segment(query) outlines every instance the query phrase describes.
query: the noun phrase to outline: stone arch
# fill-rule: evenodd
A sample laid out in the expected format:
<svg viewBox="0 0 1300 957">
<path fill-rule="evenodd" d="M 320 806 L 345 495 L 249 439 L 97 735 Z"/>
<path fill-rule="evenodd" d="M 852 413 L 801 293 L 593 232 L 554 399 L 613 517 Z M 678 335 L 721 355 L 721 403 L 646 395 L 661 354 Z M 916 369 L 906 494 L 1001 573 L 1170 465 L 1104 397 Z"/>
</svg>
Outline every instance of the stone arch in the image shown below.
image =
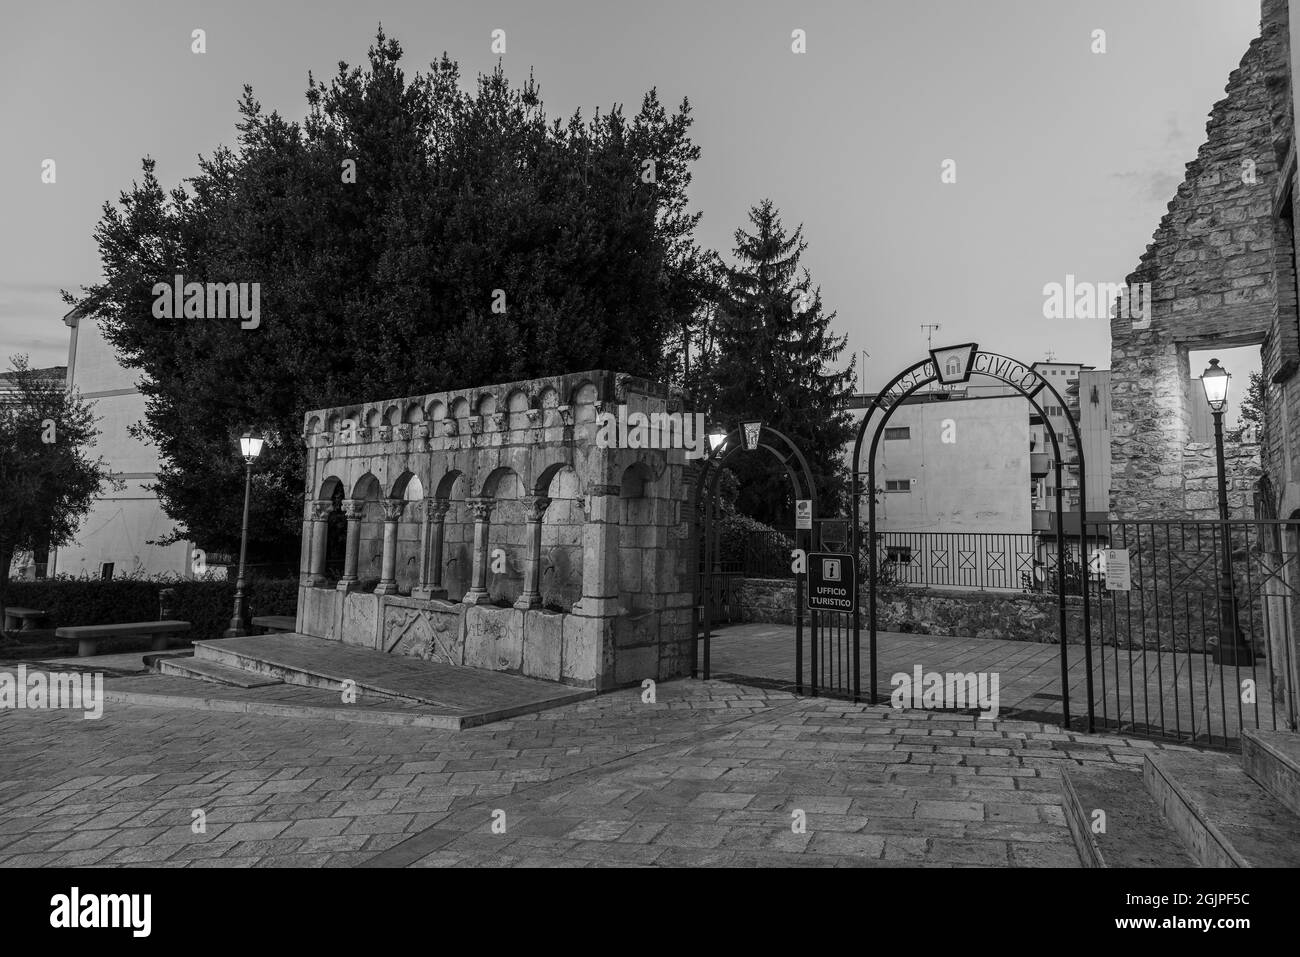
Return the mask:
<svg viewBox="0 0 1300 957">
<path fill-rule="evenodd" d="M 326 521 L 326 538 L 324 572 L 327 582 L 334 583 L 342 576 L 346 551 L 347 529 L 347 521 L 342 509 L 342 503 L 346 496 L 345 485 L 339 476 L 330 475 L 323 480 L 317 500 L 330 503 L 330 509 Z"/>
<path fill-rule="evenodd" d="M 306 435 L 313 435 L 321 432 L 323 427 L 322 421 L 319 416 L 312 416 L 308 421 L 305 428 Z"/>
<path fill-rule="evenodd" d="M 381 423 L 381 416 L 378 409 L 370 409 L 365 416 L 364 424 L 368 428 L 377 428 Z"/>
<path fill-rule="evenodd" d="M 559 392 L 554 388 L 548 386 L 542 390 L 537 399 L 537 406 L 541 411 L 541 424 L 545 427 L 551 427 L 562 424 L 558 410 L 561 400 Z"/>
<path fill-rule="evenodd" d="M 586 515 L 583 509 L 583 490 L 578 474 L 569 462 L 551 464 L 540 474 L 536 487 L 539 493 L 551 501 L 543 515 L 541 531 L 539 586 L 543 607 L 568 612 L 582 596 L 584 553 L 584 527 Z"/>
<path fill-rule="evenodd" d="M 644 498 L 651 494 L 651 489 L 656 479 L 653 469 L 646 463 L 642 461 L 637 461 L 628 466 L 623 472 L 620 481 L 620 498 L 625 499 Z"/>
<path fill-rule="evenodd" d="M 382 488 L 377 478 L 371 472 L 366 472 L 357 481 L 353 487 L 350 498 L 359 501 L 378 501 L 382 494 Z"/>
<path fill-rule="evenodd" d="M 402 416 L 400 407 L 394 404 L 389 406 L 385 411 L 382 424 L 390 426 L 395 426 L 401 424 L 402 420 Z"/>
<path fill-rule="evenodd" d="M 494 414 L 497 410 L 497 403 L 496 396 L 491 393 L 484 393 L 478 399 L 475 406 L 475 413 L 482 416 L 486 416 Z"/>
<path fill-rule="evenodd" d="M 528 428 L 530 422 L 527 413 L 530 408 L 530 400 L 528 394 L 523 389 L 515 389 L 506 397 L 507 427 L 512 430 Z"/>
<path fill-rule="evenodd" d="M 530 544 L 527 539 L 524 517 L 524 504 L 521 500 L 526 487 L 516 471 L 506 465 L 492 470 L 484 482 L 481 495 L 493 500 L 487 534 L 489 563 L 485 582 L 488 593 L 494 603 L 510 604 L 520 597 L 524 589 L 525 561 Z"/>
<path fill-rule="evenodd" d="M 334 414 L 329 416 L 326 422 L 325 431 L 331 433 L 339 431 L 341 424 L 342 418 L 339 414 Z"/>
<path fill-rule="evenodd" d="M 343 498 L 344 485 L 342 480 L 339 476 L 331 475 L 327 475 L 323 480 L 317 496 L 317 501 L 331 501 L 337 493 Z"/>
<path fill-rule="evenodd" d="M 434 399 L 428 403 L 425 413 L 426 420 L 431 421 L 440 421 L 447 417 L 447 409 L 445 404 L 441 400 Z"/>
<path fill-rule="evenodd" d="M 459 419 L 469 418 L 470 413 L 470 408 L 468 400 L 464 397 L 458 397 L 451 402 L 450 410 L 452 418 Z"/>
<path fill-rule="evenodd" d="M 410 424 L 418 424 L 424 422 L 424 411 L 419 402 L 415 402 L 408 405 L 403 416 L 403 422 Z"/>
<path fill-rule="evenodd" d="M 443 521 L 444 537 L 441 559 L 442 571 L 441 581 L 450 601 L 459 601 L 470 586 L 472 569 L 474 521 L 466 502 L 470 479 L 462 470 L 452 468 L 443 473 L 434 486 L 433 498 L 448 501 L 449 507 Z"/>
<path fill-rule="evenodd" d="M 409 501 L 416 500 L 422 497 L 422 484 L 418 476 L 408 470 L 404 470 L 396 479 L 390 489 L 388 497 L 392 499 L 400 499 Z M 409 492 L 414 486 L 414 498 Z"/>
<path fill-rule="evenodd" d="M 588 379 L 574 389 L 572 402 L 575 425 L 592 422 L 596 419 L 596 404 L 599 398 L 598 390 L 595 384 Z"/>
</svg>

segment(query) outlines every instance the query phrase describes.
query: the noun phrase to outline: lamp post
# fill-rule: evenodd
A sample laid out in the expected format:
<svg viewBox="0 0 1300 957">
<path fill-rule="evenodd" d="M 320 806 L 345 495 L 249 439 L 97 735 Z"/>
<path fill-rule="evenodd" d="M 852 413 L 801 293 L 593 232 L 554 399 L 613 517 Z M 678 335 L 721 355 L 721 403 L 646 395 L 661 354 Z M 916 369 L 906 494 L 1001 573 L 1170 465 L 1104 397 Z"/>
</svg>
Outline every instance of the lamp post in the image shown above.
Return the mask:
<svg viewBox="0 0 1300 957">
<path fill-rule="evenodd" d="M 223 637 L 241 637 L 247 634 L 244 625 L 244 606 L 245 568 L 252 467 L 262 451 L 264 440 L 260 434 L 246 431 L 239 440 L 240 450 L 246 465 L 246 476 L 239 563 L 233 614 L 229 628 L 223 633 Z"/>
<path fill-rule="evenodd" d="M 1239 624 L 1238 605 L 1233 581 L 1230 533 L 1222 418 L 1226 404 L 1230 374 L 1219 365 L 1219 359 L 1211 359 L 1209 367 L 1202 374 L 1202 382 L 1207 401 L 1214 417 L 1218 489 L 1218 509 L 1222 527 L 1222 548 L 1219 603 L 1220 637 L 1212 655 L 1216 663 L 1237 664 L 1253 664 L 1254 652 L 1244 641 Z"/>
</svg>

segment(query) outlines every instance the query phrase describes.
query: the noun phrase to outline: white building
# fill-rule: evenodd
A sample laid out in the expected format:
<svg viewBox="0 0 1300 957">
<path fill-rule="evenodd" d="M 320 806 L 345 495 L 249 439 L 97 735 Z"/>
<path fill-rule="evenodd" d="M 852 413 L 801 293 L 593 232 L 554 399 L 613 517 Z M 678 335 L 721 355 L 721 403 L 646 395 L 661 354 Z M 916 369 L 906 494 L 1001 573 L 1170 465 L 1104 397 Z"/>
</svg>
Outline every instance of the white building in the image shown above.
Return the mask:
<svg viewBox="0 0 1300 957">
<path fill-rule="evenodd" d="M 163 547 L 148 544 L 169 534 L 175 523 L 165 515 L 156 494 L 145 487 L 156 480 L 160 458 L 154 448 L 130 435 L 128 427 L 144 419 L 145 401 L 136 384 L 141 373 L 120 366 L 113 349 L 103 338 L 97 321 L 75 309 L 63 317 L 71 331 L 66 382 L 94 404 L 100 433 L 90 454 L 103 457 L 114 476 L 124 483 L 120 490 L 107 490 L 83 520 L 73 544 L 57 549 L 51 560 L 51 571 L 76 576 L 107 577 L 139 571 L 148 574 L 172 572 L 191 576 L 191 544 L 186 541 Z"/>
</svg>

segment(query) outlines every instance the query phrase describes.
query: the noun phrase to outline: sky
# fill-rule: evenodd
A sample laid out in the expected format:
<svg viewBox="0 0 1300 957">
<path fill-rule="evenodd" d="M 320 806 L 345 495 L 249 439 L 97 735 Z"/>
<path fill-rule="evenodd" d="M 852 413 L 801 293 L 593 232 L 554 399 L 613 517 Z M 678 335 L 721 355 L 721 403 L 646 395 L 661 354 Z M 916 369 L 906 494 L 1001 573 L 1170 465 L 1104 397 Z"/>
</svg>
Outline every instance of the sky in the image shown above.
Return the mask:
<svg viewBox="0 0 1300 957">
<path fill-rule="evenodd" d="M 1043 318 L 1044 285 L 1064 281 L 1120 282 L 1135 266 L 1204 137 L 1205 118 L 1259 27 L 1259 0 L 769 0 L 432 2 L 118 0 L 5 4 L 0 26 L 0 358 L 23 352 L 36 366 L 65 364 L 69 334 L 59 293 L 100 279 L 94 231 L 102 206 L 139 178 L 141 157 L 153 156 L 165 189 L 197 172 L 197 158 L 234 141 L 237 99 L 247 82 L 266 109 L 301 119 L 308 71 L 328 79 L 341 61 L 362 64 L 378 24 L 403 44 L 408 75 L 447 51 L 468 81 L 496 66 L 491 32 L 505 30 L 504 68 L 516 84 L 535 74 L 548 114 L 561 117 L 621 103 L 632 113 L 653 86 L 667 105 L 690 98 L 701 155 L 690 192 L 692 208 L 702 213 L 698 242 L 729 254 L 751 206 L 770 196 L 789 227 L 803 224 L 811 273 L 861 369 L 859 387 L 877 388 L 926 353 L 928 324 L 936 345 L 971 341 L 1026 361 L 1046 358 L 1109 366 L 1108 321 Z M 206 30 L 206 53 L 190 52 L 194 29 Z M 806 31 L 806 53 L 791 52 L 795 29 Z M 56 161 L 56 182 L 41 183 L 45 159 Z M 955 160 L 956 182 L 940 181 L 944 161 Z M 1095 30 L 1105 30 L 1106 53 L 1092 53 Z"/>
</svg>

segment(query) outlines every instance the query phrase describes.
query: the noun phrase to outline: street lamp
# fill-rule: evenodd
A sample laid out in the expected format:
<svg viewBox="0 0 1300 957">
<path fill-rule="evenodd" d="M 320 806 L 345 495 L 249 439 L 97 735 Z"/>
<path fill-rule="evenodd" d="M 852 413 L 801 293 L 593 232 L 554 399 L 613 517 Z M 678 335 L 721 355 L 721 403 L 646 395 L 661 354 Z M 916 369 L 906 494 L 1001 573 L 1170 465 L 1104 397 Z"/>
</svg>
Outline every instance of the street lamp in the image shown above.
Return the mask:
<svg viewBox="0 0 1300 957">
<path fill-rule="evenodd" d="M 714 431 L 709 434 L 708 438 L 711 450 L 716 451 L 724 442 L 728 434 L 719 427 L 715 427 Z"/>
<path fill-rule="evenodd" d="M 1214 417 L 1218 488 L 1218 507 L 1222 528 L 1222 549 L 1219 604 L 1220 610 L 1220 639 L 1213 652 L 1214 662 L 1232 664 L 1253 663 L 1254 653 L 1244 640 L 1239 625 L 1238 605 L 1233 581 L 1229 518 L 1222 418 L 1226 406 L 1230 374 L 1219 365 L 1219 359 L 1211 359 L 1209 367 L 1202 374 L 1202 382 L 1207 401 Z"/>
<path fill-rule="evenodd" d="M 245 492 L 241 536 L 240 556 L 234 603 L 234 611 L 229 628 L 223 633 L 223 637 L 241 637 L 247 634 L 244 625 L 244 606 L 245 568 L 252 467 L 262 451 L 264 440 L 260 434 L 254 431 L 246 431 L 239 441 L 240 451 L 244 458 L 246 466 Z"/>
</svg>

